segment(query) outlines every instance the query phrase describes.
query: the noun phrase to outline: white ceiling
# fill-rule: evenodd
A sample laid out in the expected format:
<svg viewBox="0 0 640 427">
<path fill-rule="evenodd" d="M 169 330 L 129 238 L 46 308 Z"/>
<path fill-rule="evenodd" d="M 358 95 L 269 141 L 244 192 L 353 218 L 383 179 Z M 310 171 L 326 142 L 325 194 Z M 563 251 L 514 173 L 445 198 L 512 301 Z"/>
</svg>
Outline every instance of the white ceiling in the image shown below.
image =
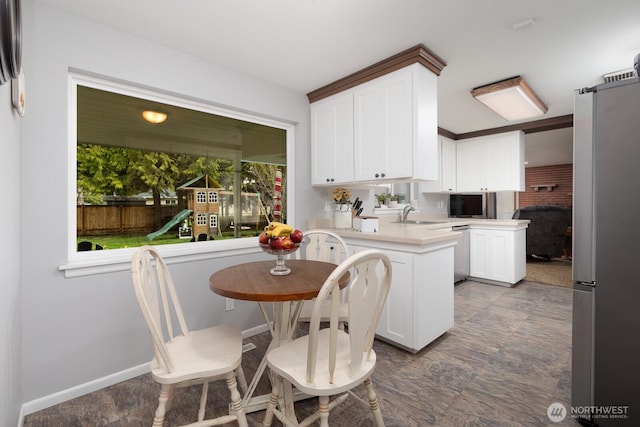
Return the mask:
<svg viewBox="0 0 640 427">
<path fill-rule="evenodd" d="M 35 0 L 42 3 L 108 26 L 261 78 L 303 93 L 309 92 L 417 44 L 423 44 L 447 63 L 438 80 L 438 125 L 456 134 L 512 125 L 473 99 L 469 93 L 472 88 L 517 75 L 522 75 L 549 108 L 545 119 L 573 113 L 573 94 L 575 89 L 602 83 L 604 74 L 632 67 L 634 56 L 640 52 L 640 0 L 493 0 L 489 1 L 467 0 L 226 0 L 112 0 L 99 2 L 82 0 Z M 526 154 L 529 165 L 559 161 L 542 158 L 554 152 L 565 158 L 571 147 L 571 131 L 562 130 L 527 135 L 527 146 L 531 137 L 536 140 Z M 515 32 L 512 25 L 531 18 L 536 22 L 531 28 Z M 545 148 L 538 157 L 533 157 L 534 145 Z"/>
</svg>

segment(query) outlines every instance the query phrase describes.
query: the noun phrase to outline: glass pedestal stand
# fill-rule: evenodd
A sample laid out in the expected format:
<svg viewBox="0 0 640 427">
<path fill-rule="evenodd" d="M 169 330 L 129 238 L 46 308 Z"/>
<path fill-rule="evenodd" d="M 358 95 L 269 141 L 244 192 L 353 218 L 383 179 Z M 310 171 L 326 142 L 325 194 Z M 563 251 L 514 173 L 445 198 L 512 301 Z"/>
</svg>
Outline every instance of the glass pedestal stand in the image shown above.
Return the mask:
<svg viewBox="0 0 640 427">
<path fill-rule="evenodd" d="M 264 252 L 271 254 L 276 255 L 276 266 L 270 269 L 270 273 L 277 276 L 286 275 L 290 274 L 291 269 L 285 265 L 285 256 L 296 251 L 300 244 L 296 244 L 293 248 L 289 249 L 272 249 L 266 245 L 260 244 L 260 245 Z"/>
<path fill-rule="evenodd" d="M 276 266 L 271 269 L 270 272 L 273 275 L 287 275 L 291 272 L 290 268 L 285 266 L 284 260 L 284 256 L 286 256 L 282 253 L 278 253 L 277 256 L 276 262 Z"/>
</svg>

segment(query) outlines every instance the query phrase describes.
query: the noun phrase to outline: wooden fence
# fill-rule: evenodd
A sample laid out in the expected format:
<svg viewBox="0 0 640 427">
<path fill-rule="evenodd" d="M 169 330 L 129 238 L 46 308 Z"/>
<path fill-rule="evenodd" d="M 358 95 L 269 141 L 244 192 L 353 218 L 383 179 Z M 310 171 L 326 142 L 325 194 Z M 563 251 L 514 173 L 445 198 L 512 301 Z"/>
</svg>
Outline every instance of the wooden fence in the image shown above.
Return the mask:
<svg viewBox="0 0 640 427">
<path fill-rule="evenodd" d="M 157 230 L 154 221 L 153 206 L 144 205 L 122 206 L 99 205 L 95 206 L 86 205 L 77 207 L 77 236 L 121 234 L 146 234 Z M 244 229 L 250 229 L 261 230 L 266 224 L 266 220 L 254 211 L 249 214 L 242 216 L 242 225 Z M 183 208 L 176 205 L 162 206 L 162 224 L 166 223 Z M 219 219 L 220 228 L 224 231 L 232 227 L 233 220 L 232 216 L 228 216 L 223 213 Z"/>
<path fill-rule="evenodd" d="M 154 215 L 153 206 L 143 206 L 77 206 L 77 236 L 96 235 L 104 235 L 118 233 L 148 233 L 154 231 Z M 162 206 L 162 213 L 163 223 L 168 221 L 181 209 L 177 206 Z"/>
</svg>

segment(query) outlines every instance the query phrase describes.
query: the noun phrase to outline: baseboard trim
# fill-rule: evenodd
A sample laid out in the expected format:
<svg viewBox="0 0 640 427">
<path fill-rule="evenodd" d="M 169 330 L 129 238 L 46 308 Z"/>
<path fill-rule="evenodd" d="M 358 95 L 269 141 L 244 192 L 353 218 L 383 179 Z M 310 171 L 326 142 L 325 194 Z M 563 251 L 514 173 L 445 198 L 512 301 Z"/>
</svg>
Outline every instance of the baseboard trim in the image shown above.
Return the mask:
<svg viewBox="0 0 640 427">
<path fill-rule="evenodd" d="M 268 331 L 269 329 L 268 325 L 265 323 L 255 327 L 245 330 L 242 331 L 242 338 L 245 339 L 259 334 Z"/>
<path fill-rule="evenodd" d="M 22 427 L 24 417 L 28 415 L 50 407 L 84 395 L 110 386 L 150 372 L 150 363 L 148 362 L 143 364 L 90 381 L 86 383 L 75 386 L 22 404 L 20 414 L 18 427 Z M 267 323 L 242 331 L 242 338 L 248 338 L 269 330 Z"/>
<path fill-rule="evenodd" d="M 21 410 L 23 417 L 30 414 L 81 396 L 138 376 L 150 372 L 150 363 L 148 362 L 143 364 L 97 379 L 42 397 L 23 404 Z"/>
<path fill-rule="evenodd" d="M 17 427 L 23 427 L 23 423 L 25 415 L 26 415 L 24 412 L 24 405 L 22 405 L 20 410 Z"/>
</svg>

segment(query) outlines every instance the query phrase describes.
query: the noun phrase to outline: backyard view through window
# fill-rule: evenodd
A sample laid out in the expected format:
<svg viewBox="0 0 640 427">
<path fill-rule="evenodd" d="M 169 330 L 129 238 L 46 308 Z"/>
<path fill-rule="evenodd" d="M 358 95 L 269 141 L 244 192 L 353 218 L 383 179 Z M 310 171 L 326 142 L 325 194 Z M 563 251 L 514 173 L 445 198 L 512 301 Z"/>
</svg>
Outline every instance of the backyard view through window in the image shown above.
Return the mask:
<svg viewBox="0 0 640 427">
<path fill-rule="evenodd" d="M 77 133 L 76 230 L 77 250 L 115 249 L 152 244 L 191 244 L 195 242 L 256 236 L 273 217 L 275 205 L 282 206 L 281 220 L 286 222 L 286 130 L 218 114 L 126 95 L 83 85 L 77 85 Z M 142 117 L 145 110 L 159 113 L 165 119 L 155 124 Z M 275 193 L 276 175 L 282 176 L 282 200 L 276 200 L 280 193 Z"/>
</svg>

